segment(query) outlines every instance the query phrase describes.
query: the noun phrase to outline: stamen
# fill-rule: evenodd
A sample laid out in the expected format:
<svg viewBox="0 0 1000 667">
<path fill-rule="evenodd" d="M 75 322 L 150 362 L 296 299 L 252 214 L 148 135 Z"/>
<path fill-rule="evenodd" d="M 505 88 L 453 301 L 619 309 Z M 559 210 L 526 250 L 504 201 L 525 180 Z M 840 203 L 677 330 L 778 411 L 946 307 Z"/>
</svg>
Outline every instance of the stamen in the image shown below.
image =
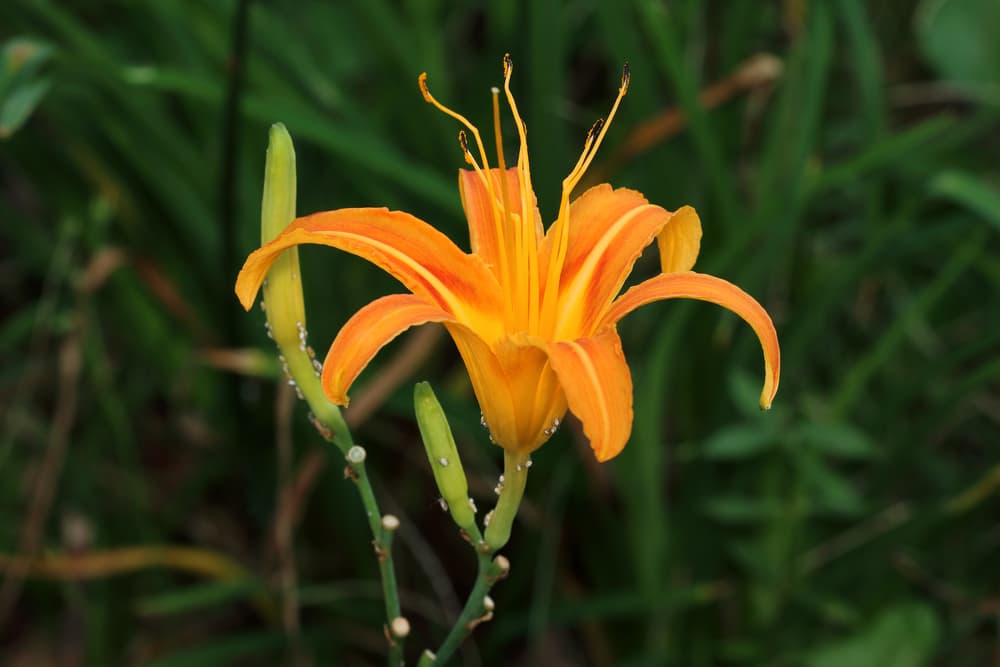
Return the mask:
<svg viewBox="0 0 1000 667">
<path fill-rule="evenodd" d="M 473 158 L 469 149 L 466 133 L 464 130 L 459 130 L 458 139 L 464 155 L 465 161 L 471 165 L 475 164 L 474 158 Z"/>
<path fill-rule="evenodd" d="M 504 91 L 517 127 L 520 142 L 518 156 L 518 171 L 520 191 L 521 224 L 516 226 L 515 242 L 518 256 L 525 258 L 528 283 L 526 287 L 529 302 L 525 304 L 527 311 L 527 328 L 531 333 L 538 329 L 539 302 L 538 232 L 532 204 L 529 200 L 531 190 L 530 166 L 527 149 L 526 129 L 510 89 L 510 82 L 513 71 L 513 62 L 508 52 L 503 59 Z"/>
<path fill-rule="evenodd" d="M 499 90 L 496 86 L 491 89 L 492 96 L 495 139 L 498 164 L 500 172 L 500 178 L 503 209 L 505 213 L 505 222 L 508 217 L 509 210 L 506 173 L 506 166 L 503 147 L 501 121 L 499 103 Z"/>
<path fill-rule="evenodd" d="M 590 143 L 594 138 L 602 129 L 605 122 L 603 118 L 598 118 L 592 126 L 588 132 L 585 142 L 585 144 Z"/>
<path fill-rule="evenodd" d="M 497 240 L 501 251 L 501 264 L 507 263 L 504 257 L 504 243 L 503 238 L 499 236 L 501 224 L 496 194 L 490 173 L 489 161 L 478 129 L 462 115 L 443 105 L 431 94 L 427 85 L 427 72 L 422 72 L 418 78 L 418 83 L 424 99 L 440 111 L 460 122 L 473 134 L 482 162 L 482 168 L 479 167 L 468 148 L 464 132 L 460 134 L 459 140 L 462 145 L 466 161 L 473 166 L 483 183 L 488 195 L 493 213 L 494 221 L 498 236 Z"/>
<path fill-rule="evenodd" d="M 425 101 L 431 104 L 440 111 L 460 122 L 463 125 L 472 133 L 476 141 L 477 147 L 480 153 L 484 169 L 489 171 L 489 162 L 478 129 L 462 115 L 441 104 L 430 92 L 427 85 L 427 72 L 422 72 L 418 78 L 418 83 Z"/>
<path fill-rule="evenodd" d="M 542 311 L 554 315 L 557 311 L 554 301 L 558 300 L 559 283 L 568 245 L 569 197 L 589 167 L 614 118 L 620 104 L 627 92 L 631 76 L 630 67 L 626 61 L 623 67 L 618 94 L 606 120 L 598 119 L 588 132 L 582 153 L 575 166 L 563 181 L 559 212 L 555 224 L 552 262 L 550 262 Z M 554 335 L 558 323 L 548 320 L 542 323 L 543 332 Z"/>
</svg>

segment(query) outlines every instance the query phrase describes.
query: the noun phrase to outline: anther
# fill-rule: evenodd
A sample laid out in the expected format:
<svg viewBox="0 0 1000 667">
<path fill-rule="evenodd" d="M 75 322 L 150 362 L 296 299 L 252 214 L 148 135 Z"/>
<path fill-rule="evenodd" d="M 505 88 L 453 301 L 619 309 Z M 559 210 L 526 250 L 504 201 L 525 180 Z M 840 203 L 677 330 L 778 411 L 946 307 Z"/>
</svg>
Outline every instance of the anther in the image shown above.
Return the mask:
<svg viewBox="0 0 1000 667">
<path fill-rule="evenodd" d="M 422 94 L 426 102 L 431 103 L 434 101 L 428 89 L 426 81 L 428 73 L 424 72 L 419 75 L 418 79 L 418 83 Z"/>
<path fill-rule="evenodd" d="M 504 78 L 511 76 L 513 67 L 513 63 L 510 54 L 506 53 L 503 58 L 503 74 Z"/>
<path fill-rule="evenodd" d="M 623 66 L 623 70 L 621 79 L 620 94 L 623 95 L 626 93 L 630 82 L 630 77 L 631 75 L 629 63 L 626 61 Z"/>
<path fill-rule="evenodd" d="M 588 132 L 585 142 L 588 146 L 600 132 L 604 126 L 605 120 L 602 118 L 598 118 L 594 123 Z"/>
</svg>

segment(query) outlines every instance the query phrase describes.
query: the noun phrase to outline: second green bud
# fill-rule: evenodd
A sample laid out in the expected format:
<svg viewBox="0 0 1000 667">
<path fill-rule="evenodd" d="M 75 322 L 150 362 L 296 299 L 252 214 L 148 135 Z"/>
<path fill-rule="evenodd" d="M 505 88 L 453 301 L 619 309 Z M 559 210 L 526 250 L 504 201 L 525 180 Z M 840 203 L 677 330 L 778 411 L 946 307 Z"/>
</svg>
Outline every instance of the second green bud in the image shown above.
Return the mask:
<svg viewBox="0 0 1000 667">
<path fill-rule="evenodd" d="M 479 531 L 474 518 L 474 506 L 468 494 L 468 484 L 452 433 L 443 409 L 428 382 L 416 383 L 414 394 L 414 402 L 418 425 L 432 471 L 440 493 L 457 525 L 461 528 L 473 539 L 479 540 Z"/>
</svg>

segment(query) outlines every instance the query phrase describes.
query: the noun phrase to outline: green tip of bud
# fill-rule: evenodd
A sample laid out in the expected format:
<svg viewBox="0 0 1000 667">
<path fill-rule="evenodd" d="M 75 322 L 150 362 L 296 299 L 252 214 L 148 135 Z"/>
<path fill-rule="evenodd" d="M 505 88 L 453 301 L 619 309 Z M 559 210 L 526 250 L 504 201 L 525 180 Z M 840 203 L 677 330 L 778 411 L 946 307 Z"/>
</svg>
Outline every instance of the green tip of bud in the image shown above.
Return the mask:
<svg viewBox="0 0 1000 667">
<path fill-rule="evenodd" d="M 282 123 L 275 123 L 270 128 L 265 170 L 264 191 L 262 205 L 262 243 L 267 243 L 279 235 L 295 217 L 296 191 L 296 171 L 295 152 L 291 137 Z"/>
<path fill-rule="evenodd" d="M 467 480 L 447 418 L 429 383 L 421 382 L 416 384 L 414 392 L 415 411 L 419 428 L 429 462 L 440 493 L 457 525 L 471 535 L 479 534 L 474 519 L 474 505 L 469 501 Z"/>
<path fill-rule="evenodd" d="M 273 262 L 268 272 L 267 279 L 262 289 L 264 301 L 267 305 L 268 332 L 285 354 L 291 354 L 296 347 L 305 352 L 305 312 L 298 255 L 298 249 L 293 247 L 287 250 Z M 283 124 L 275 123 L 270 129 L 266 159 L 261 214 L 261 239 L 263 244 L 270 242 L 285 230 L 296 216 L 296 159 L 291 137 Z"/>
</svg>

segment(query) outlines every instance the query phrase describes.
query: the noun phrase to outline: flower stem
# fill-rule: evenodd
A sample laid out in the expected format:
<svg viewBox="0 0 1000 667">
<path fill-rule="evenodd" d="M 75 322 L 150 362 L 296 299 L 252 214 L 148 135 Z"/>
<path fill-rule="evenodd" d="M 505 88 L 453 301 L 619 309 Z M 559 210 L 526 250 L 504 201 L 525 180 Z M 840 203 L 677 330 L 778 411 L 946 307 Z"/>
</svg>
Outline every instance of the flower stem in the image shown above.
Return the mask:
<svg viewBox="0 0 1000 667">
<path fill-rule="evenodd" d="M 338 407 L 328 401 L 324 395 L 311 358 L 306 352 L 285 347 L 285 361 L 288 373 L 312 411 L 310 418 L 322 437 L 336 446 L 343 454 L 347 463 L 344 476 L 353 480 L 357 488 L 373 538 L 373 544 L 379 567 L 386 612 L 386 635 L 389 641 L 389 647 L 387 663 L 390 667 L 398 667 L 403 664 L 403 636 L 394 635 L 394 620 L 402 617 L 391 544 L 398 521 L 393 517 L 395 525 L 381 514 L 365 464 L 367 454 L 363 448 L 355 444 L 349 429 Z"/>
<path fill-rule="evenodd" d="M 477 551 L 478 564 L 476 581 L 461 613 L 447 636 L 433 657 L 426 650 L 417 665 L 445 665 L 461 643 L 479 623 L 491 620 L 493 613 L 493 605 L 487 594 L 498 580 L 503 578 L 509 573 L 509 563 L 505 557 L 501 556 L 491 559 L 491 552 Z"/>
<path fill-rule="evenodd" d="M 504 450 L 504 471 L 499 498 L 485 533 L 485 539 L 487 544 L 492 551 L 498 550 L 507 544 L 510 537 L 513 522 L 520 504 L 526 484 L 527 472 L 530 465 L 528 456 L 514 453 Z"/>
</svg>

